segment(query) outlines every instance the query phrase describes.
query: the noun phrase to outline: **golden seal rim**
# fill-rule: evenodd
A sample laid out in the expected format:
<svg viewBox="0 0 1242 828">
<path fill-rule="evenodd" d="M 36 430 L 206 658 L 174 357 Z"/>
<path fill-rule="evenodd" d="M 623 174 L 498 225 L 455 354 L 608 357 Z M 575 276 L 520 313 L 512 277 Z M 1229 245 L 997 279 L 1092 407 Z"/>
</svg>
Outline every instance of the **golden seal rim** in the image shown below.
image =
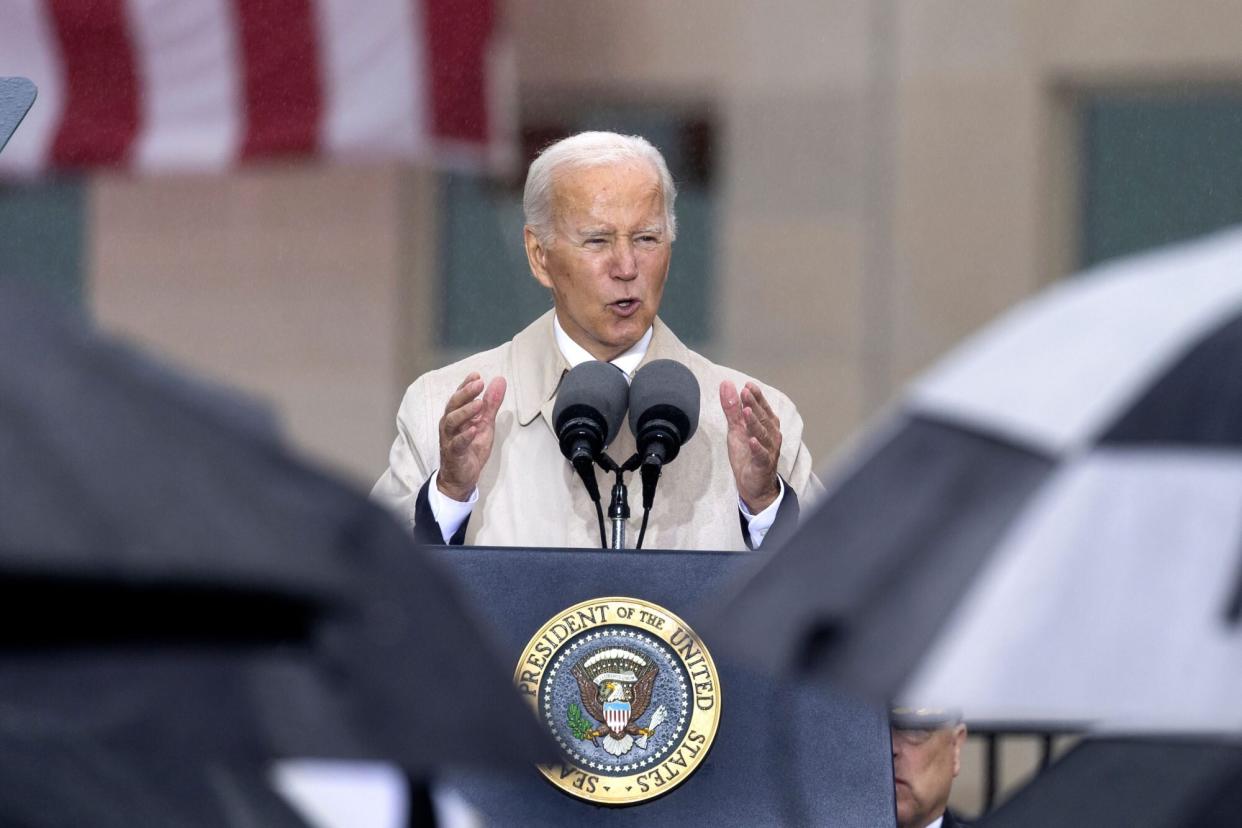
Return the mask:
<svg viewBox="0 0 1242 828">
<path fill-rule="evenodd" d="M 679 630 L 690 645 L 689 650 L 699 656 L 711 689 L 700 694 L 692 692 L 689 699 L 690 720 L 676 747 L 665 751 L 668 757 L 639 772 L 627 775 L 600 775 L 565 758 L 556 763 L 537 766 L 544 778 L 564 793 L 596 805 L 619 806 L 639 804 L 663 795 L 681 785 L 701 767 L 717 735 L 722 709 L 722 696 L 718 670 L 705 643 L 685 621 L 665 607 L 644 599 L 625 596 L 607 596 L 581 601 L 554 614 L 531 636 L 514 669 L 514 681 L 545 728 L 539 706 L 547 670 L 566 644 L 588 631 L 604 627 L 629 627 L 661 640 L 676 657 L 682 668 L 691 679 L 691 690 L 697 689 L 693 673 L 680 649 L 685 647 L 685 641 L 673 642 Z M 558 624 L 578 617 L 581 612 L 600 607 L 611 607 L 611 613 L 600 613 L 604 620 L 574 629 L 556 644 L 538 667 L 538 677 L 531 688 L 532 656 L 537 656 L 536 647 Z M 699 709 L 700 698 L 711 698 L 711 709 Z M 627 618 L 617 618 L 617 606 L 628 607 Z M 632 617 L 641 610 L 651 617 L 651 621 Z M 661 625 L 652 624 L 657 619 L 664 619 Z"/>
</svg>

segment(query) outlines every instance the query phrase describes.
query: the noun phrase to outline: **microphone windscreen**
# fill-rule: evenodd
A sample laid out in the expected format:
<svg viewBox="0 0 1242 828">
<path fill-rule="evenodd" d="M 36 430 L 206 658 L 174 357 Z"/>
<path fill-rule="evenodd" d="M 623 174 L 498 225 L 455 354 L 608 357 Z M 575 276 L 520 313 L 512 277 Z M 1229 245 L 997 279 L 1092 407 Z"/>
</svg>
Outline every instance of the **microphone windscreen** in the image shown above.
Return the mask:
<svg viewBox="0 0 1242 828">
<path fill-rule="evenodd" d="M 684 364 L 668 359 L 660 359 L 648 363 L 636 372 L 629 390 L 629 418 L 631 430 L 637 435 L 648 413 L 655 413 L 672 409 L 684 415 L 686 429 L 681 442 L 687 442 L 696 431 L 700 412 L 700 387 L 692 372 Z"/>
<path fill-rule="evenodd" d="M 594 360 L 584 362 L 573 368 L 562 378 L 554 408 L 553 423 L 559 432 L 562 422 L 562 415 L 571 408 L 578 409 L 585 407 L 601 415 L 606 426 L 607 434 L 605 445 L 609 445 L 617 435 L 625 418 L 629 394 L 629 385 L 622 371 L 610 363 Z"/>
</svg>

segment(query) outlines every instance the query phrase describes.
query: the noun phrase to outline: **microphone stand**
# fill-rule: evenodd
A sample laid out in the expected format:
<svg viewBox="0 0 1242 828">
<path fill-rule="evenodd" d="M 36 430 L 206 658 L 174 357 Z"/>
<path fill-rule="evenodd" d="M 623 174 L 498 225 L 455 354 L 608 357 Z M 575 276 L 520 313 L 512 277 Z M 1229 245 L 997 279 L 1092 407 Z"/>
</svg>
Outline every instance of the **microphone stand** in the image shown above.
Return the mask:
<svg viewBox="0 0 1242 828">
<path fill-rule="evenodd" d="M 615 481 L 612 488 L 608 513 L 612 528 L 610 549 L 616 550 L 625 549 L 626 522 L 631 515 L 628 503 L 628 492 L 624 479 L 624 473 L 637 469 L 642 460 L 637 453 L 620 466 L 606 453 L 601 452 L 596 458 L 596 462 L 606 471 L 615 474 Z"/>
</svg>

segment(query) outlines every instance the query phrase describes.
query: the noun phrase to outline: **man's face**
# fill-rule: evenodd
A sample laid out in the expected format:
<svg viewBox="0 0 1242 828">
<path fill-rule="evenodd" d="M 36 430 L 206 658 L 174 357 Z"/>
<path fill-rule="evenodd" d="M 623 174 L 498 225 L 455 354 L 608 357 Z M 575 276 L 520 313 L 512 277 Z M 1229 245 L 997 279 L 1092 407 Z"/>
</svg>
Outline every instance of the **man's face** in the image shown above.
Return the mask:
<svg viewBox="0 0 1242 828">
<path fill-rule="evenodd" d="M 607 361 L 623 353 L 640 339 L 652 323 L 660 303 L 671 257 L 671 244 L 665 222 L 664 201 L 657 173 L 647 165 L 638 162 L 572 169 L 558 173 L 553 185 L 554 237 L 546 247 L 528 226 L 524 235 L 528 257 L 535 279 L 551 290 L 558 319 L 567 334 L 596 358 Z"/>
<path fill-rule="evenodd" d="M 892 729 L 892 746 L 898 828 L 923 828 L 943 812 L 947 806 L 951 785 L 960 768 L 960 751 L 965 738 L 965 725 L 959 724 L 954 727 L 925 730 Z"/>
</svg>

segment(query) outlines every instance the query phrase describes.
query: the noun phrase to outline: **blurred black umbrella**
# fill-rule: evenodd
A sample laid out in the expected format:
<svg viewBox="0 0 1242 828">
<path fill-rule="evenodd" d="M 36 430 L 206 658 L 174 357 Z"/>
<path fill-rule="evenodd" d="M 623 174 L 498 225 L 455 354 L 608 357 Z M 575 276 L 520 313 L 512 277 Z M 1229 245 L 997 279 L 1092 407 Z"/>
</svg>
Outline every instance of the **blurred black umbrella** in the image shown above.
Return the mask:
<svg viewBox="0 0 1242 828">
<path fill-rule="evenodd" d="M 332 756 L 384 758 L 420 773 L 446 763 L 523 764 L 542 757 L 543 735 L 449 583 L 387 514 L 360 495 L 296 460 L 281 446 L 261 409 L 173 373 L 97 334 L 12 284 L 0 283 L 0 677 L 0 708 L 11 721 L 49 724 L 63 740 L 76 735 L 107 750 L 200 757 Z"/>
<path fill-rule="evenodd" d="M 873 698 L 964 709 L 968 719 L 1087 724 L 1113 722 L 1147 729 L 1242 729 L 1242 630 L 1238 623 L 1242 568 L 1242 232 L 1236 231 L 1110 265 L 1058 285 L 986 329 L 910 388 L 901 405 L 874 430 L 799 532 L 720 614 L 722 630 L 745 654 L 774 670 L 815 675 L 853 687 Z"/>
<path fill-rule="evenodd" d="M 26 715 L 13 724 L 6 714 L 0 722 L 0 821 L 12 828 L 61 828 L 65 826 L 91 826 L 95 828 L 131 828 L 135 826 L 160 826 L 164 828 L 214 828 L 218 826 L 263 826 L 267 828 L 305 828 L 306 822 L 267 784 L 265 769 L 254 762 L 210 756 L 194 757 L 146 746 L 141 751 L 103 743 L 79 733 L 59 733 L 47 728 L 31 727 Z"/>
<path fill-rule="evenodd" d="M 978 824 L 979 828 L 1043 828 L 1050 825 L 1068 828 L 1233 828 L 1239 824 L 1242 807 L 1242 746 L 1234 742 L 1201 739 L 1110 737 L 1084 740 Z"/>
</svg>

